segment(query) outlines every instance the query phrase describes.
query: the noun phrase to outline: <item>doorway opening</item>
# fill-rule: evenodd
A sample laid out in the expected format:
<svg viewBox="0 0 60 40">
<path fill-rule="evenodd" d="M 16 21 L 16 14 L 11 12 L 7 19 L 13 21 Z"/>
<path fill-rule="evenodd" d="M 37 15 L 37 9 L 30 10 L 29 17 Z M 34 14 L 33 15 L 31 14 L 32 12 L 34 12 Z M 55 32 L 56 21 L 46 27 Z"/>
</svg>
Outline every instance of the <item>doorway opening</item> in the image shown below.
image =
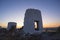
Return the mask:
<svg viewBox="0 0 60 40">
<path fill-rule="evenodd" d="M 38 21 L 34 21 L 34 26 L 35 30 L 39 30 Z"/>
</svg>

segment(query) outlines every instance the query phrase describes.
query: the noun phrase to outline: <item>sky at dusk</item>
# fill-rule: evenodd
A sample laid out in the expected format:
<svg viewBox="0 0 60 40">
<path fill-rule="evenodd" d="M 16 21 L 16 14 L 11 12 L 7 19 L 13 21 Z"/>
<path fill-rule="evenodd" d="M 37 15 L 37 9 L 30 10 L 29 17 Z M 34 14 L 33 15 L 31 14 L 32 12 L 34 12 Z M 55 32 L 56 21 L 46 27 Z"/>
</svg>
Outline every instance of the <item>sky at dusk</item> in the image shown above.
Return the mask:
<svg viewBox="0 0 60 40">
<path fill-rule="evenodd" d="M 55 27 L 60 26 L 60 0 L 0 0 L 0 26 L 5 27 L 9 26 L 8 25 L 8 22 L 16 22 L 17 24 L 17 28 L 19 28 L 24 25 L 24 15 L 26 11 L 26 9 L 30 8 L 39 9 L 40 10 L 42 15 L 43 27 Z"/>
</svg>

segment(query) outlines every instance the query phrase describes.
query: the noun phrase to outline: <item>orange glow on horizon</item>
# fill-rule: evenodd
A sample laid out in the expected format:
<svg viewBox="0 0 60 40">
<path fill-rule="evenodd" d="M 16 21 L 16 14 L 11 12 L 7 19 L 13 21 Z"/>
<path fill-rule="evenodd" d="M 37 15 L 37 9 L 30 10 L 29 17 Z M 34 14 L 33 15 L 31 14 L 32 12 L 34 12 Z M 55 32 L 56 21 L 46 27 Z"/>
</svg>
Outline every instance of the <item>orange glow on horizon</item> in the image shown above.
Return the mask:
<svg viewBox="0 0 60 40">
<path fill-rule="evenodd" d="M 60 23 L 50 23 L 46 24 L 43 24 L 44 27 L 42 28 L 49 28 L 56 27 L 60 26 Z"/>
<path fill-rule="evenodd" d="M 4 23 L 0 23 L 0 27 L 1 26 L 5 28 L 8 26 Z"/>
<path fill-rule="evenodd" d="M 43 28 L 47 28 L 56 27 L 60 26 L 60 23 L 46 23 L 48 24 L 43 24 Z M 5 28 L 9 25 L 5 23 L 0 23 L 0 27 L 1 26 Z M 22 24 L 17 23 L 17 28 L 20 28 L 24 25 Z"/>
<path fill-rule="evenodd" d="M 8 24 L 6 23 L 0 23 L 0 26 L 4 27 L 2 28 L 7 28 Z M 20 28 L 24 25 L 20 25 L 18 22 L 16 28 Z"/>
</svg>

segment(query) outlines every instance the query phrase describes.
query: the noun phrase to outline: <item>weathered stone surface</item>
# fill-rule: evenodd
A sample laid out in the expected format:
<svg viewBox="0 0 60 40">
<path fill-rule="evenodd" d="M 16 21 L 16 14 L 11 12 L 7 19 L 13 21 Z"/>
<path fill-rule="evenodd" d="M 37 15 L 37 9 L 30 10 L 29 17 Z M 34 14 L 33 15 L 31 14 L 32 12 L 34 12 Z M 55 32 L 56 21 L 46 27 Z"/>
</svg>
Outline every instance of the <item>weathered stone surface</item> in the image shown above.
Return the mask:
<svg viewBox="0 0 60 40">
<path fill-rule="evenodd" d="M 25 15 L 24 21 L 24 25 L 23 30 L 27 33 L 39 33 L 37 32 L 41 33 L 43 28 L 42 21 L 41 11 L 36 9 L 27 9 Z M 34 22 L 38 21 L 36 22 L 38 22 L 38 26 L 37 24 L 39 30 L 35 30 L 35 27 Z"/>
</svg>

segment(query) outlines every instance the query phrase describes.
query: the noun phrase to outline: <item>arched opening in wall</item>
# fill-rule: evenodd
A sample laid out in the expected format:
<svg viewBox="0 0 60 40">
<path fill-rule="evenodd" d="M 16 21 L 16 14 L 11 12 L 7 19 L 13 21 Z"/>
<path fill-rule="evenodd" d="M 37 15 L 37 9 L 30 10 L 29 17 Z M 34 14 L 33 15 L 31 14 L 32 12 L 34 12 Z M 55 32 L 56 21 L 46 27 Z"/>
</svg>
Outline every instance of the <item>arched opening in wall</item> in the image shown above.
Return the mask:
<svg viewBox="0 0 60 40">
<path fill-rule="evenodd" d="M 35 30 L 39 31 L 37 30 L 39 30 L 38 21 L 34 21 L 34 26 Z"/>
</svg>

